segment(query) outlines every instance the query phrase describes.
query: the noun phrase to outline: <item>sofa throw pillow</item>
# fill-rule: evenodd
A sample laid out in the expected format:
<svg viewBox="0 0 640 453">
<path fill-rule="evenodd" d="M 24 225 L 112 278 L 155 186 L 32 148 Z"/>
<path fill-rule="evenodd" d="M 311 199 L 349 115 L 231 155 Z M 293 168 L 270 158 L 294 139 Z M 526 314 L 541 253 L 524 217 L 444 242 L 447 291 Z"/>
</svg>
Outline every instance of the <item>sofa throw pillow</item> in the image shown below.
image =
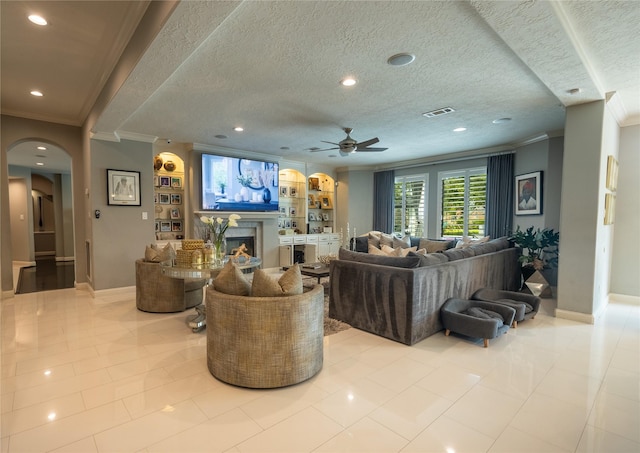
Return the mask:
<svg viewBox="0 0 640 453">
<path fill-rule="evenodd" d="M 438 240 L 423 238 L 421 238 L 418 247 L 419 249 L 424 248 L 427 250 L 427 253 L 434 253 L 446 250 L 455 247 L 456 240 L 451 241 L 449 240 Z"/>
<path fill-rule="evenodd" d="M 227 294 L 234 295 L 240 295 L 242 296 L 249 295 L 251 290 L 251 284 L 247 281 L 242 272 L 233 261 L 228 261 L 227 263 L 213 280 L 213 286 L 216 291 Z"/>
<path fill-rule="evenodd" d="M 156 244 L 151 244 L 150 246 L 146 246 L 145 253 L 145 261 L 150 262 L 160 262 L 174 259 L 176 256 L 175 251 L 171 245 L 171 243 L 167 243 L 162 249 L 159 249 Z"/>
<path fill-rule="evenodd" d="M 387 256 L 387 253 L 386 253 L 382 250 L 370 244 L 369 243 L 368 249 L 368 253 L 374 255 Z"/>
<path fill-rule="evenodd" d="M 393 242 L 394 237 L 390 234 L 381 233 L 380 236 L 380 248 L 382 248 L 382 245 L 386 245 L 393 248 L 394 247 Z"/>
<path fill-rule="evenodd" d="M 368 235 L 368 245 L 380 249 L 380 233 L 376 232 L 369 232 Z"/>
<path fill-rule="evenodd" d="M 410 252 L 414 252 L 416 251 L 416 247 L 403 248 L 404 247 L 395 247 L 393 248 L 386 245 L 382 245 L 382 251 L 388 256 L 392 256 L 405 257 Z"/>
<path fill-rule="evenodd" d="M 405 236 L 401 238 L 393 237 L 393 243 L 392 247 L 395 249 L 400 248 L 410 248 L 411 246 L 411 238 L 409 235 L 405 235 Z"/>
<path fill-rule="evenodd" d="M 476 244 L 484 243 L 489 241 L 490 237 L 488 236 L 478 239 L 473 239 L 467 236 L 463 236 L 462 240 L 457 242 L 456 248 L 466 248 Z"/>
<path fill-rule="evenodd" d="M 362 253 L 350 251 L 346 249 L 342 248 L 339 251 L 339 259 L 342 260 L 359 262 L 369 264 L 383 265 L 404 268 L 416 268 L 419 264 L 419 257 L 415 256 L 399 257 L 383 256 L 373 255 L 369 253 Z"/>
<path fill-rule="evenodd" d="M 303 288 L 302 277 L 299 265 L 296 264 L 283 273 L 283 275 L 277 280 L 262 269 L 256 269 L 253 276 L 253 280 L 251 290 L 251 295 L 255 297 L 272 297 L 298 295 L 303 293 Z"/>
<path fill-rule="evenodd" d="M 419 267 L 424 267 L 444 263 L 448 262 L 449 260 L 447 256 L 441 253 L 435 253 L 427 254 L 423 255 L 416 252 L 410 252 L 407 256 L 418 256 L 420 260 Z"/>
</svg>

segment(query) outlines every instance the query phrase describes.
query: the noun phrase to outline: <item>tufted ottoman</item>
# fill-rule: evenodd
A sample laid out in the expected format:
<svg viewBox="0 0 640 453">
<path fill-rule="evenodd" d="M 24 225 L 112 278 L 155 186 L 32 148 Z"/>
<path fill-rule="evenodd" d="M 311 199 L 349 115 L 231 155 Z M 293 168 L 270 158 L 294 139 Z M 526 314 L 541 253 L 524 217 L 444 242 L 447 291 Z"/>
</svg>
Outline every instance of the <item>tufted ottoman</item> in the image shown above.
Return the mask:
<svg viewBox="0 0 640 453">
<path fill-rule="evenodd" d="M 481 301 L 450 298 L 445 302 L 440 311 L 443 324 L 445 328 L 445 335 L 449 336 L 451 332 L 457 333 L 465 336 L 484 339 L 484 348 L 488 347 L 489 340 L 494 338 L 507 331 L 512 323 L 515 316 L 515 309 L 504 305 Z"/>
</svg>

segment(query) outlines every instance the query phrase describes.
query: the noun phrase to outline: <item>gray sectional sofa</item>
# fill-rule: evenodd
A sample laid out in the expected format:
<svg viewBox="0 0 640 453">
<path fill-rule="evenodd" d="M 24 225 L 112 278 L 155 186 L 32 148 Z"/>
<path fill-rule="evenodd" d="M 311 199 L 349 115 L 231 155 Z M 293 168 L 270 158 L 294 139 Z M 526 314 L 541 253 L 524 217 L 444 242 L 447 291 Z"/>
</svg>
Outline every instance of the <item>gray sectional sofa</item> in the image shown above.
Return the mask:
<svg viewBox="0 0 640 453">
<path fill-rule="evenodd" d="M 409 345 L 414 344 L 443 329 L 439 310 L 448 298 L 469 299 L 474 292 L 482 287 L 516 291 L 520 285 L 521 272 L 518 260 L 521 250 L 515 247 L 504 237 L 461 249 L 451 249 L 423 256 L 410 253 L 405 257 L 395 257 L 381 256 L 341 249 L 338 260 L 330 261 L 330 290 L 329 317 L 349 323 L 353 327 Z"/>
</svg>

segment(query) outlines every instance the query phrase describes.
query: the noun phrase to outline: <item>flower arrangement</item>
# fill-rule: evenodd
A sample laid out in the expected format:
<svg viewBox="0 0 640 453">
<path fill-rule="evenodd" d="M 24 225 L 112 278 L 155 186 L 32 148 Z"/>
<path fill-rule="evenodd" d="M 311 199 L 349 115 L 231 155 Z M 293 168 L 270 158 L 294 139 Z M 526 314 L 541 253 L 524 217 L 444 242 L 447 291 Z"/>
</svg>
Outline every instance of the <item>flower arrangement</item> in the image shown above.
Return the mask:
<svg viewBox="0 0 640 453">
<path fill-rule="evenodd" d="M 244 187 L 248 187 L 252 184 L 253 180 L 253 176 L 248 174 L 246 175 L 239 174 L 237 177 L 238 182 Z"/>
<path fill-rule="evenodd" d="M 200 217 L 200 220 L 208 227 L 210 234 L 210 238 L 215 248 L 215 254 L 224 256 L 226 250 L 224 250 L 225 246 L 225 232 L 230 227 L 237 227 L 238 225 L 237 220 L 242 218 L 237 214 L 230 214 L 227 220 L 225 220 L 220 217 L 216 218 L 205 216 Z"/>
<path fill-rule="evenodd" d="M 528 253 L 526 255 L 522 255 L 519 259 L 523 266 L 532 267 L 537 270 L 553 268 L 557 267 L 558 259 L 558 254 L 559 234 L 552 229 L 546 228 L 542 230 L 538 229 L 534 231 L 533 225 L 523 232 L 518 225 L 517 231 L 508 239 L 514 242 L 516 246 L 520 247 Z"/>
</svg>

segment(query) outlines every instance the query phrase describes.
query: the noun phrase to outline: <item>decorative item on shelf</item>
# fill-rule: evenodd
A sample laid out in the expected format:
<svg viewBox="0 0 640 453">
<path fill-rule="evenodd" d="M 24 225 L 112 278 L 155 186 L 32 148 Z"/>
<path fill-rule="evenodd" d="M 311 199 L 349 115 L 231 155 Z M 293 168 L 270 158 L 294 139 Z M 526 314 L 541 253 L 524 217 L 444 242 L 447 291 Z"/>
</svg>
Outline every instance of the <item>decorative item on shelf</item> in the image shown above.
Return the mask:
<svg viewBox="0 0 640 453">
<path fill-rule="evenodd" d="M 223 264 L 226 253 L 226 239 L 225 235 L 226 231 L 229 227 L 237 227 L 238 225 L 237 220 L 242 218 L 237 214 L 230 214 L 227 220 L 225 220 L 219 217 L 215 219 L 212 217 L 203 216 L 199 219 L 209 228 L 210 240 L 212 242 L 214 258 L 214 266 L 220 266 Z"/>
<path fill-rule="evenodd" d="M 262 198 L 264 203 L 269 204 L 271 201 L 271 193 L 269 188 L 265 187 L 263 190 L 263 193 Z"/>
<path fill-rule="evenodd" d="M 156 155 L 154 158 L 154 170 L 157 171 L 161 169 L 163 167 L 163 163 L 164 163 L 162 158 L 160 155 Z"/>
<path fill-rule="evenodd" d="M 548 228 L 535 230 L 532 226 L 523 231 L 518 225 L 516 232 L 509 238 L 518 247 L 522 248 L 525 253 L 518 259 L 522 265 L 522 271 L 524 283 L 523 289 L 527 288 L 532 294 L 542 297 L 551 297 L 550 279 L 552 285 L 556 284 L 555 272 L 558 264 L 558 256 L 559 234 L 552 229 Z"/>
<path fill-rule="evenodd" d="M 173 172 L 176 168 L 176 166 L 174 162 L 170 160 L 169 160 L 163 164 L 164 168 L 164 169 L 169 172 Z"/>
<path fill-rule="evenodd" d="M 208 267 L 214 264 L 214 251 L 212 242 L 209 239 L 205 245 L 204 249 L 203 250 L 203 263 Z"/>
</svg>

